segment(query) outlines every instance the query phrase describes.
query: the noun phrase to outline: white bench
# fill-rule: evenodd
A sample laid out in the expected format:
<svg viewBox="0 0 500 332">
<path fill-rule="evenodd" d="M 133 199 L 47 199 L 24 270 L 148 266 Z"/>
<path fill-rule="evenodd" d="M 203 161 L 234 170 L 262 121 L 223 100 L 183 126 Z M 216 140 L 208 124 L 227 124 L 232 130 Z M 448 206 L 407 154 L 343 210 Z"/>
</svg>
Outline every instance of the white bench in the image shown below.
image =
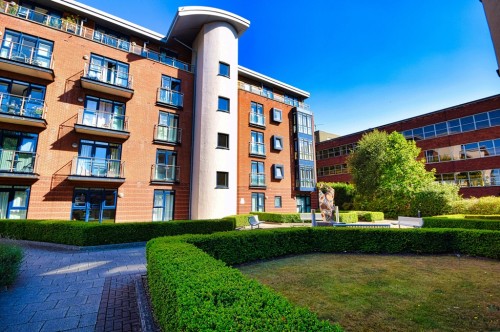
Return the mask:
<svg viewBox="0 0 500 332">
<path fill-rule="evenodd" d="M 257 215 L 254 215 L 247 218 L 252 230 L 255 227 L 260 228 L 260 224 L 262 223 L 259 219 Z"/>
<path fill-rule="evenodd" d="M 418 227 L 422 227 L 423 225 L 423 220 L 422 218 L 412 217 L 398 216 L 397 224 L 399 227 L 403 226 Z"/>
</svg>

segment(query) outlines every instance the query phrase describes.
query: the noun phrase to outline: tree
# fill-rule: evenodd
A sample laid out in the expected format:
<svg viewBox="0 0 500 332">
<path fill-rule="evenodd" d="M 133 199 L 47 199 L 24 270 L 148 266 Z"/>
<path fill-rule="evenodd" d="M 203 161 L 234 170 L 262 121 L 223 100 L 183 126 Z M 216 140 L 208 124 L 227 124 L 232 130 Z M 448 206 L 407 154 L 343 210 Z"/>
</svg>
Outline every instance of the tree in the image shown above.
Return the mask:
<svg viewBox="0 0 500 332">
<path fill-rule="evenodd" d="M 417 192 L 431 185 L 434 181 L 434 170 L 430 172 L 425 169 L 424 159 L 418 160 L 417 158 L 420 152 L 414 141 L 407 141 L 401 133 L 393 132 L 389 134 L 375 130 L 364 135 L 358 143 L 355 150 L 348 159 L 348 165 L 354 183 L 356 187 L 356 204 L 358 208 L 372 210 L 383 210 L 390 218 L 399 215 L 409 215 Z"/>
</svg>

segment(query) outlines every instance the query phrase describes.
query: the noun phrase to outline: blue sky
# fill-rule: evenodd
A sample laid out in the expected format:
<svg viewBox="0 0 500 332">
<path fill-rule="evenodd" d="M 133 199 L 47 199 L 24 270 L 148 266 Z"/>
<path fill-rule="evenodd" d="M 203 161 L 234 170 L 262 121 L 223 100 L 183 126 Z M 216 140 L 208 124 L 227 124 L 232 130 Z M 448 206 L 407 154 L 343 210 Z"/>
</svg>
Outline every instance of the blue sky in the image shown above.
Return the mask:
<svg viewBox="0 0 500 332">
<path fill-rule="evenodd" d="M 282 0 L 267 1 L 217 0 L 178 1 L 152 0 L 135 1 L 127 0 L 81 0 L 81 2 L 161 33 L 167 32 L 178 7 L 195 5 L 216 7 L 233 12 L 251 21 L 250 27 L 240 39 L 239 63 L 244 66 L 310 92 L 312 97 L 307 101 L 312 107 L 318 129 L 343 135 L 500 93 L 500 79 L 495 72 L 497 66 L 484 12 L 480 1 L 462 0 L 349 1 L 329 0 L 304 1 Z"/>
</svg>

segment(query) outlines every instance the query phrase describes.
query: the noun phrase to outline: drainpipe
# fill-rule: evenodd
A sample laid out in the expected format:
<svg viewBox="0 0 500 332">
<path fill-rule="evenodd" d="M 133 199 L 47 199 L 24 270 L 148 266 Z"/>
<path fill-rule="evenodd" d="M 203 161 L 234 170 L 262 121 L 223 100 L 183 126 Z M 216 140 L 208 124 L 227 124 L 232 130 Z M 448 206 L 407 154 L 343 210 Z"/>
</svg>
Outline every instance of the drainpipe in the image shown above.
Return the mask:
<svg viewBox="0 0 500 332">
<path fill-rule="evenodd" d="M 193 155 L 194 145 L 195 125 L 196 117 L 195 119 L 196 101 L 196 91 L 197 73 L 196 68 L 197 62 L 197 51 L 192 48 L 181 41 L 175 37 L 173 39 L 180 44 L 185 47 L 192 51 L 194 55 L 194 62 L 195 64 L 193 69 L 192 67 L 193 73 L 193 97 L 192 106 L 193 104 L 192 113 L 192 132 L 191 136 L 192 138 L 190 158 L 190 173 L 189 192 L 190 202 L 188 205 L 188 219 L 191 220 L 192 218 L 192 214 L 191 201 L 193 186 Z"/>
</svg>

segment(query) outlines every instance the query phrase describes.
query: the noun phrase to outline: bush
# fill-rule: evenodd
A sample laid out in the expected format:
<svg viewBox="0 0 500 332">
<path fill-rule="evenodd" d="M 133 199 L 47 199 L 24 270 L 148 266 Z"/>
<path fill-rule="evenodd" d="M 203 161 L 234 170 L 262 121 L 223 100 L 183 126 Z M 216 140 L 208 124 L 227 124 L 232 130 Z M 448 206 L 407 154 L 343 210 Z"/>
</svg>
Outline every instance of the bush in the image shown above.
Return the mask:
<svg viewBox="0 0 500 332">
<path fill-rule="evenodd" d="M 358 214 L 355 212 L 347 212 L 343 213 L 339 213 L 339 222 L 348 223 L 354 223 L 358 222 Z"/>
<path fill-rule="evenodd" d="M 338 182 L 339 183 L 331 182 L 333 183 L 325 182 L 320 182 L 316 185 L 319 190 L 322 186 L 326 185 L 334 189 L 335 191 L 334 204 L 340 207 L 345 210 L 350 209 L 353 205 L 354 198 L 355 194 L 355 189 L 354 185 Z"/>
<path fill-rule="evenodd" d="M 0 286 L 8 286 L 14 282 L 18 275 L 23 256 L 23 252 L 20 248 L 13 246 L 0 244 Z"/>
<path fill-rule="evenodd" d="M 376 221 L 380 221 L 384 220 L 384 213 L 382 212 L 359 211 L 353 211 L 351 212 L 356 212 L 358 216 L 358 220 L 361 221 L 366 221 L 371 222 Z"/>
<path fill-rule="evenodd" d="M 451 216 L 425 217 L 423 228 L 453 228 L 474 229 L 493 230 L 500 231 L 500 218 L 497 217 L 497 220 L 482 219 L 480 218 L 473 219 L 468 217 L 476 217 L 474 216 L 468 216 L 455 215 Z"/>
<path fill-rule="evenodd" d="M 495 220 L 500 221 L 500 215 L 465 215 L 464 218 L 469 219 L 480 219 Z"/>
<path fill-rule="evenodd" d="M 214 232 L 229 231 L 235 228 L 234 220 L 208 220 L 182 221 L 139 223 L 125 223 L 109 224 L 87 223 L 79 221 L 39 220 L 0 220 L 0 236 L 23 240 L 47 242 L 81 246 L 87 246 L 147 241 L 155 237 L 188 234 L 209 234 Z"/>
<path fill-rule="evenodd" d="M 460 199 L 458 192 L 459 189 L 457 185 L 453 184 L 442 184 L 434 182 L 417 191 L 413 201 L 411 204 L 410 216 L 418 216 L 418 212 L 419 210 L 422 216 L 433 216 L 446 214 L 451 212 L 452 208 L 452 204 Z"/>
<path fill-rule="evenodd" d="M 500 197 L 488 196 L 487 197 L 464 199 L 460 200 L 452 203 L 450 214 L 467 214 L 490 215 L 496 215 L 500 214 Z"/>
<path fill-rule="evenodd" d="M 252 215 L 257 215 L 260 221 L 264 221 L 282 223 L 298 223 L 302 222 L 302 221 L 299 214 L 297 213 L 278 213 L 258 212 L 251 212 Z"/>
<path fill-rule="evenodd" d="M 244 227 L 249 225 L 248 218 L 249 217 L 253 215 L 251 214 L 242 214 L 238 215 L 235 215 L 224 217 L 223 220 L 230 220 L 234 222 L 235 223 L 235 227 Z"/>
</svg>

